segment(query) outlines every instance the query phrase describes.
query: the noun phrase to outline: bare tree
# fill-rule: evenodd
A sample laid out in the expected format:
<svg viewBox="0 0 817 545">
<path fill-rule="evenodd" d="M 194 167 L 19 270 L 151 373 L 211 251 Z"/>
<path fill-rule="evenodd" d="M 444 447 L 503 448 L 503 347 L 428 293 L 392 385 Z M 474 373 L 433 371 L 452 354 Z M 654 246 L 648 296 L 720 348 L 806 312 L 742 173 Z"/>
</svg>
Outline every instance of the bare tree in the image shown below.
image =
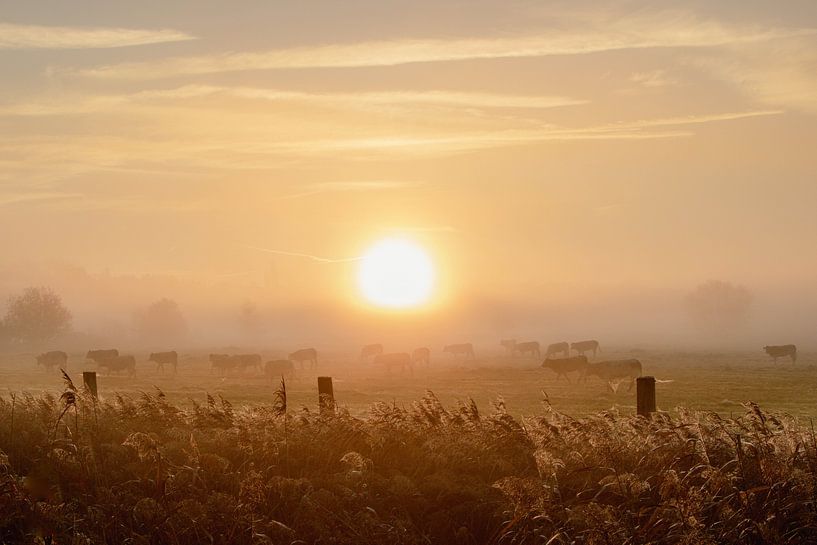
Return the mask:
<svg viewBox="0 0 817 545">
<path fill-rule="evenodd" d="M 144 340 L 157 343 L 170 343 L 182 339 L 188 332 L 187 323 L 177 303 L 169 298 L 162 298 L 152 304 L 144 310 L 136 313 L 134 317 L 135 327 L 138 335 Z"/>
<path fill-rule="evenodd" d="M 691 317 L 699 326 L 715 333 L 724 333 L 733 331 L 745 323 L 748 317 L 752 302 L 752 295 L 748 289 L 742 286 L 719 280 L 711 280 L 700 285 L 687 296 L 687 307 Z"/>
<path fill-rule="evenodd" d="M 14 342 L 25 342 L 36 343 L 49 341 L 62 334 L 69 332 L 71 328 L 72 316 L 70 312 L 64 305 L 60 296 L 50 288 L 44 287 L 29 287 L 20 294 L 9 299 L 7 312 L 2 322 L 3 335 L 8 339 Z"/>
</svg>

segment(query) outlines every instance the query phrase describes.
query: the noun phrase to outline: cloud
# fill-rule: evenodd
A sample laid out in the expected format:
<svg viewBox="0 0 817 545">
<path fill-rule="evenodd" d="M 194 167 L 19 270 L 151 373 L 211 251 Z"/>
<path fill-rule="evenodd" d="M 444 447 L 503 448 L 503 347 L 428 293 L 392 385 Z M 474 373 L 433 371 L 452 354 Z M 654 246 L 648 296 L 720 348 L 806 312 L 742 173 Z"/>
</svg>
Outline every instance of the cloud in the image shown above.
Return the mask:
<svg viewBox="0 0 817 545">
<path fill-rule="evenodd" d="M 544 31 L 536 35 L 484 38 L 408 39 L 298 47 L 256 52 L 235 52 L 210 55 L 168 58 L 156 61 L 123 63 L 77 70 L 80 75 L 94 78 L 149 79 L 238 71 L 310 68 L 341 68 L 393 66 L 411 63 L 572 55 L 632 49 L 724 46 L 730 44 L 759 42 L 777 38 L 814 34 L 816 29 L 782 29 L 732 25 L 710 20 L 700 20 L 688 14 L 673 12 L 652 13 L 584 22 L 578 29 Z"/>
<path fill-rule="evenodd" d="M 247 248 L 267 253 L 279 255 L 294 257 L 304 258 L 323 264 L 340 263 L 358 261 L 362 259 L 362 257 L 356 257 L 333 259 L 323 257 L 305 253 L 287 251 L 283 250 L 265 248 L 249 245 L 242 245 Z"/>
<path fill-rule="evenodd" d="M 337 161 L 405 160 L 417 157 L 444 156 L 490 149 L 563 141 L 639 140 L 680 138 L 694 136 L 691 127 L 702 124 L 728 122 L 762 116 L 779 115 L 783 110 L 767 110 L 716 113 L 651 119 L 576 127 L 563 127 L 541 123 L 513 128 L 473 126 L 449 128 L 431 127 L 413 127 L 403 132 L 391 125 L 370 127 L 366 125 L 339 134 L 334 123 L 310 126 L 296 134 L 288 124 L 277 126 L 256 115 L 232 118 L 219 113 L 219 131 L 201 131 L 198 124 L 187 126 L 181 114 L 161 119 L 172 119 L 173 125 L 150 125 L 141 133 L 122 134 L 116 137 L 105 134 L 61 136 L 11 136 L 0 140 L 0 181 L 24 180 L 28 183 L 53 184 L 89 173 L 115 172 L 121 174 L 163 172 L 173 176 L 212 174 L 216 172 L 245 172 L 296 167 L 311 168 L 316 158 Z M 346 181 L 306 185 L 286 197 L 295 198 L 326 192 L 390 190 L 415 186 L 416 182 L 386 180 Z M 192 110 L 189 116 L 199 116 L 198 110 Z M 201 123 L 208 124 L 208 119 L 199 119 Z"/>
<path fill-rule="evenodd" d="M 284 196 L 284 199 L 300 198 L 301 197 L 330 192 L 366 191 L 379 190 L 398 189 L 418 186 L 423 184 L 416 182 L 394 181 L 349 181 L 347 182 L 325 182 L 309 184 L 304 185 L 305 191 Z"/>
<path fill-rule="evenodd" d="M 738 51 L 730 50 L 721 55 L 712 55 L 705 57 L 691 57 L 687 60 L 690 64 L 704 70 L 714 77 L 731 85 L 741 93 L 758 104 L 774 107 L 783 107 L 817 115 L 817 49 L 813 40 L 787 40 L 767 47 L 753 47 Z"/>
<path fill-rule="evenodd" d="M 0 115 L 23 116 L 74 115 L 120 110 L 125 105 L 153 104 L 202 97 L 221 96 L 251 100 L 263 100 L 279 102 L 295 102 L 332 107 L 361 108 L 372 106 L 421 106 L 434 105 L 469 108 L 498 108 L 543 109 L 585 104 L 586 100 L 560 96 L 513 95 L 505 94 L 432 90 L 428 91 L 397 91 L 334 93 L 315 93 L 258 88 L 199 85 L 187 85 L 178 88 L 142 91 L 133 93 L 114 95 L 79 96 L 68 99 L 64 95 L 56 99 L 45 98 L 37 100 L 0 105 Z"/>
<path fill-rule="evenodd" d="M 90 28 L 26 25 L 0 23 L 0 50 L 5 49 L 82 49 L 111 48 L 183 41 L 195 39 L 195 37 L 180 31 L 168 29 L 149 30 L 118 28 Z"/>
<path fill-rule="evenodd" d="M 652 88 L 664 87 L 675 84 L 675 80 L 667 76 L 667 71 L 662 69 L 652 71 L 635 73 L 630 76 L 630 81 L 640 86 Z"/>
<path fill-rule="evenodd" d="M 82 199 L 85 195 L 78 193 L 46 192 L 30 192 L 14 194 L 0 195 L 0 206 L 5 206 L 21 204 L 31 204 L 44 203 L 69 200 Z"/>
<path fill-rule="evenodd" d="M 87 28 L 9 24 L 0 22 L 0 49 L 98 49 L 116 47 L 122 47 L 194 40 L 193 36 L 177 30 L 164 29 L 156 30 L 144 30 L 124 28 Z"/>
<path fill-rule="evenodd" d="M 383 136 L 367 138 L 355 138 L 278 143 L 279 151 L 306 155 L 332 153 L 340 151 L 351 152 L 377 151 L 383 153 L 453 153 L 550 141 L 611 140 L 636 140 L 687 137 L 695 135 L 692 131 L 674 128 L 694 125 L 776 115 L 782 114 L 783 110 L 760 110 L 756 111 L 717 113 L 642 120 L 578 128 L 545 127 L 536 129 L 517 129 L 502 131 L 476 131 L 438 136 Z"/>
</svg>

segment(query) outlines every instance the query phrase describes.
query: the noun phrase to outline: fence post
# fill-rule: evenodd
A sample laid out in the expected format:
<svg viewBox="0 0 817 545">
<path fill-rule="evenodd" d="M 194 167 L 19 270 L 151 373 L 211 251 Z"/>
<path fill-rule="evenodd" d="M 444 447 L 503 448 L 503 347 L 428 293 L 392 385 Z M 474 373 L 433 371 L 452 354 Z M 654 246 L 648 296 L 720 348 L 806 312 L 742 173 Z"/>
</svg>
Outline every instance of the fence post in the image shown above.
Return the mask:
<svg viewBox="0 0 817 545">
<path fill-rule="evenodd" d="M 86 389 L 90 391 L 94 398 L 98 398 L 97 381 L 96 372 L 91 371 L 82 373 L 83 379 L 83 383 Z"/>
<path fill-rule="evenodd" d="M 656 411 L 655 377 L 651 376 L 637 377 L 637 414 L 642 416 L 649 417 L 651 413 Z"/>
<path fill-rule="evenodd" d="M 321 413 L 334 413 L 335 403 L 332 381 L 331 377 L 318 376 L 319 407 Z"/>
</svg>

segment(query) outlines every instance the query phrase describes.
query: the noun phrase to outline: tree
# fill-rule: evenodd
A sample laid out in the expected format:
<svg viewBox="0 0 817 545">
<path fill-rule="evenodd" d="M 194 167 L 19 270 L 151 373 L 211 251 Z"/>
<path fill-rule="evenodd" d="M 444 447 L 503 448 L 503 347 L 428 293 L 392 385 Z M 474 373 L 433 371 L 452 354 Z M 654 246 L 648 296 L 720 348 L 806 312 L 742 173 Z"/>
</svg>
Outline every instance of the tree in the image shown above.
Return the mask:
<svg viewBox="0 0 817 545">
<path fill-rule="evenodd" d="M 724 281 L 712 280 L 699 285 L 692 293 L 687 296 L 687 304 L 690 315 L 699 326 L 717 333 L 733 331 L 746 322 L 752 302 L 752 296 L 747 288 Z"/>
<path fill-rule="evenodd" d="M 134 318 L 136 331 L 143 340 L 160 343 L 177 341 L 184 337 L 188 331 L 187 323 L 176 302 L 167 298 L 162 298 L 152 304 L 144 310 L 136 313 Z"/>
<path fill-rule="evenodd" d="M 64 305 L 60 296 L 50 288 L 44 287 L 29 287 L 20 294 L 9 299 L 7 311 L 2 323 L 3 335 L 11 341 L 34 343 L 47 342 L 62 334 L 69 332 L 71 328 L 72 316 L 70 312 Z"/>
</svg>

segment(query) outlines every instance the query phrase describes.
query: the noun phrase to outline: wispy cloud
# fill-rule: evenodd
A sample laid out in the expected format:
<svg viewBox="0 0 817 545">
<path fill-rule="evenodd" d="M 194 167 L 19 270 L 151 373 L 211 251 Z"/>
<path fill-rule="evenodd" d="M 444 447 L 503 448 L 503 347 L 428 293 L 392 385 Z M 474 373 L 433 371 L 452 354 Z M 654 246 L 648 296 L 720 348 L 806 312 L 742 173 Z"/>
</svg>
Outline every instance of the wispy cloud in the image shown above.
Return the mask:
<svg viewBox="0 0 817 545">
<path fill-rule="evenodd" d="M 763 41 L 778 38 L 814 34 L 816 29 L 786 29 L 733 25 L 711 20 L 701 20 L 691 15 L 674 12 L 658 12 L 639 16 L 619 17 L 608 20 L 587 22 L 575 30 L 546 30 L 536 35 L 487 38 L 409 39 L 298 47 L 257 52 L 240 52 L 164 59 L 157 61 L 123 63 L 78 70 L 81 75 L 97 78 L 156 79 L 178 76 L 238 71 L 307 68 L 346 68 L 401 65 L 411 63 L 572 55 L 631 49 L 690 47 L 707 47 Z"/>
<path fill-rule="evenodd" d="M 0 195 L 0 206 L 5 206 L 21 204 L 33 204 L 79 199 L 83 198 L 84 194 L 76 193 L 52 192 L 28 192 L 23 193 Z"/>
<path fill-rule="evenodd" d="M 199 85 L 187 85 L 178 88 L 144 91 L 115 95 L 92 95 L 78 96 L 68 100 L 63 95 L 58 99 L 44 98 L 0 105 L 0 115 L 28 116 L 73 115 L 119 110 L 123 105 L 157 104 L 202 97 L 221 96 L 243 99 L 314 104 L 330 107 L 365 108 L 369 106 L 432 105 L 472 108 L 499 108 L 544 109 L 585 104 L 586 100 L 560 96 L 546 96 L 447 91 L 397 91 L 338 93 L 315 93 L 258 88 Z"/>
<path fill-rule="evenodd" d="M 350 262 L 362 260 L 362 257 L 356 257 L 333 259 L 327 258 L 305 253 L 286 251 L 284 250 L 272 249 L 255 246 L 245 244 L 244 247 L 250 249 L 272 254 L 309 259 L 309 260 L 324 264 Z"/>
<path fill-rule="evenodd" d="M 640 86 L 651 88 L 665 87 L 677 83 L 674 79 L 668 76 L 667 71 L 662 69 L 652 71 L 635 73 L 630 76 L 630 81 Z"/>
<path fill-rule="evenodd" d="M 817 114 L 817 51 L 814 40 L 788 40 L 769 47 L 755 47 L 739 51 L 730 50 L 721 55 L 710 55 L 706 57 L 691 57 L 688 63 L 704 70 L 714 77 L 732 85 L 741 93 L 758 104 L 775 107 L 784 107 L 812 114 Z"/>
<path fill-rule="evenodd" d="M 417 182 L 395 181 L 349 181 L 345 182 L 326 182 L 306 184 L 303 191 L 287 195 L 281 198 L 286 199 L 298 198 L 318 194 L 332 192 L 365 191 L 397 189 L 415 187 L 421 184 Z"/>
<path fill-rule="evenodd" d="M 29 183 L 49 184 L 94 172 L 140 173 L 158 169 L 175 174 L 264 171 L 274 168 L 311 167 L 317 158 L 333 161 L 352 162 L 379 160 L 398 160 L 451 155 L 489 149 L 563 141 L 630 141 L 689 137 L 694 135 L 691 127 L 711 123 L 720 123 L 781 114 L 782 109 L 730 112 L 650 119 L 576 127 L 541 124 L 503 130 L 494 126 L 468 126 L 451 129 L 433 127 L 413 128 L 405 133 L 393 131 L 391 126 L 377 127 L 362 126 L 338 138 L 337 125 L 317 125 L 296 134 L 286 126 L 279 130 L 265 118 L 259 120 L 244 116 L 234 120 L 220 113 L 218 132 L 199 131 L 199 124 L 188 127 L 177 120 L 193 118 L 174 116 L 174 125 L 161 124 L 149 126 L 148 134 L 164 134 L 163 138 L 149 138 L 141 133 L 112 137 L 108 135 L 75 135 L 68 139 L 56 135 L 48 137 L 30 135 L 0 139 L 0 181 L 25 180 Z M 325 182 L 298 187 L 288 198 L 328 192 L 393 190 L 415 186 L 417 182 L 384 179 Z"/>
<path fill-rule="evenodd" d="M 82 49 L 111 48 L 191 40 L 196 37 L 180 31 L 169 29 L 150 30 L 119 28 L 92 28 L 27 25 L 0 23 L 0 49 Z"/>
</svg>

